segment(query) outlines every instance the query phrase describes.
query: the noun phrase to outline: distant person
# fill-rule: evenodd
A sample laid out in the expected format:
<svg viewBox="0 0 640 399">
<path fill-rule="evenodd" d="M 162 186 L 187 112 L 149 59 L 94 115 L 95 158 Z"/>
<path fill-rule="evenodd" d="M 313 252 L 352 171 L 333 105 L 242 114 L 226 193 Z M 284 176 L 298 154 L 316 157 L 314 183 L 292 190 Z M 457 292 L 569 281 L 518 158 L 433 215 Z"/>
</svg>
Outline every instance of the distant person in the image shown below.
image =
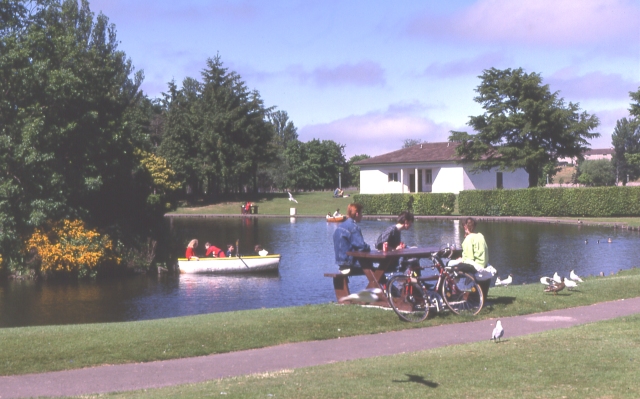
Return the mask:
<svg viewBox="0 0 640 399">
<path fill-rule="evenodd" d="M 409 229 L 413 224 L 414 220 L 414 215 L 408 211 L 404 211 L 399 214 L 394 225 L 390 226 L 381 233 L 376 240 L 375 245 L 375 249 L 382 250 L 386 241 L 388 250 L 398 250 L 403 249 L 407 246 L 402 242 L 401 235 L 401 231 Z M 401 261 L 404 267 L 406 265 L 403 260 L 397 259 L 399 260 L 389 265 L 390 268 L 397 268 Z"/>
<path fill-rule="evenodd" d="M 362 269 L 358 262 L 352 257 L 347 255 L 347 251 L 370 251 L 370 246 L 365 242 L 360 228 L 358 224 L 362 219 L 362 205 L 358 203 L 351 203 L 348 207 L 346 220 L 338 225 L 333 235 L 335 258 L 336 263 L 340 271 L 345 274 L 363 274 Z"/>
<path fill-rule="evenodd" d="M 344 192 L 341 188 L 340 190 L 339 188 L 338 197 L 342 197 L 344 196 Z"/>
<path fill-rule="evenodd" d="M 254 248 L 254 251 L 261 256 L 266 256 L 268 255 L 268 251 L 264 250 L 260 245 L 256 245 Z"/>
<path fill-rule="evenodd" d="M 187 260 L 199 260 L 199 259 L 195 254 L 195 248 L 197 248 L 198 244 L 198 239 L 194 239 L 189 242 L 189 243 L 187 247 L 185 256 Z"/>
<path fill-rule="evenodd" d="M 494 269 L 489 264 L 489 256 L 488 247 L 482 234 L 475 231 L 476 225 L 475 219 L 471 218 L 467 218 L 464 224 L 465 238 L 462 244 L 462 256 L 456 260 L 452 260 L 447 264 L 455 270 L 459 270 L 463 272 L 468 273 L 475 277 L 476 273 L 480 271 L 484 271 L 488 268 Z M 489 278 L 482 281 L 477 281 L 483 293 L 483 296 L 486 300 L 491 280 L 492 274 L 484 273 Z"/>
<path fill-rule="evenodd" d="M 337 188 L 335 189 L 333 194 L 334 198 L 338 198 L 339 197 L 340 189 L 341 188 Z"/>
<path fill-rule="evenodd" d="M 233 252 L 235 249 L 233 245 L 234 244 L 228 244 L 227 247 L 227 249 L 225 253 L 226 255 L 226 257 L 231 257 L 233 254 Z"/>
<path fill-rule="evenodd" d="M 225 252 L 221 249 L 217 247 L 212 245 L 208 242 L 206 243 L 205 244 L 205 248 L 206 250 L 205 257 L 213 257 L 222 258 L 226 257 L 226 256 Z"/>
<path fill-rule="evenodd" d="M 327 219 L 331 218 L 332 216 L 331 212 L 328 212 L 326 216 Z"/>
<path fill-rule="evenodd" d="M 333 213 L 333 217 L 339 217 L 343 215 L 340 214 L 340 210 L 339 208 Z"/>
</svg>

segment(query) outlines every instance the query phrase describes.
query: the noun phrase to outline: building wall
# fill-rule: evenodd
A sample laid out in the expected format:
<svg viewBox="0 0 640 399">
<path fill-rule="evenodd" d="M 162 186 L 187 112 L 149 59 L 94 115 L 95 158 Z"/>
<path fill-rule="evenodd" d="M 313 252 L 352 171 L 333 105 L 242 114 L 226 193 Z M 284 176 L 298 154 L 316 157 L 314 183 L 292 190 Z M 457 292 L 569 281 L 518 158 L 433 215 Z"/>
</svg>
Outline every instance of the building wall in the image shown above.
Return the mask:
<svg viewBox="0 0 640 399">
<path fill-rule="evenodd" d="M 409 193 L 410 188 L 409 175 L 415 173 L 415 169 L 422 169 L 422 192 L 445 193 L 458 193 L 463 190 L 484 189 L 495 189 L 497 181 L 496 170 L 474 174 L 468 171 L 468 168 L 454 164 L 426 165 L 368 166 L 361 166 L 360 177 L 360 194 Z M 512 172 L 503 172 L 503 188 L 507 189 L 528 188 L 528 175 L 523 169 Z M 426 183 L 424 170 L 430 169 L 432 173 L 432 186 Z M 398 173 L 398 181 L 389 182 L 388 173 Z"/>
</svg>

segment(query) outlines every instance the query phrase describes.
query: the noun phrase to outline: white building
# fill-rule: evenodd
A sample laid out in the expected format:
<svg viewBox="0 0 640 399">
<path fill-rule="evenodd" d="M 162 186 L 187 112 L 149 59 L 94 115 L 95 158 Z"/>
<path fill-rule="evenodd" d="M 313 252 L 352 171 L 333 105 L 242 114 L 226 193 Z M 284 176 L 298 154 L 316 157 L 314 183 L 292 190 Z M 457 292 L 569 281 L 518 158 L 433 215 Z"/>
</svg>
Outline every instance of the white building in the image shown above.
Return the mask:
<svg viewBox="0 0 640 399">
<path fill-rule="evenodd" d="M 614 153 L 614 148 L 607 148 L 605 149 L 589 149 L 585 151 L 583 155 L 585 160 L 599 160 L 603 159 L 607 160 L 611 160 Z M 567 164 L 574 165 L 578 159 L 574 158 L 564 157 L 566 158 L 559 158 L 558 161 L 561 164 Z"/>
<path fill-rule="evenodd" d="M 425 143 L 356 162 L 360 169 L 360 194 L 367 194 L 431 192 L 436 193 L 458 193 L 464 190 L 505 188 L 509 189 L 528 188 L 528 173 L 521 169 L 511 172 L 502 172 L 497 169 L 475 173 L 470 172 L 470 165 L 456 164 L 461 158 L 456 155 L 455 149 L 460 143 L 445 142 L 443 143 Z"/>
</svg>

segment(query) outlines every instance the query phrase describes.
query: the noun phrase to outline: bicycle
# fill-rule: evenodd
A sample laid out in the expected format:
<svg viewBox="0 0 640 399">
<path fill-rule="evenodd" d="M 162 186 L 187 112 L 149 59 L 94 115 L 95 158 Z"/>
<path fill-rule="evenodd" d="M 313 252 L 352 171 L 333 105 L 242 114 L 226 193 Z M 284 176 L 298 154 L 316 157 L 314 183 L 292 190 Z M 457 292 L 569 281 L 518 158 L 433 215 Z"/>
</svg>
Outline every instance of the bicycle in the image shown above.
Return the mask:
<svg viewBox="0 0 640 399">
<path fill-rule="evenodd" d="M 438 312 L 443 311 L 445 306 L 454 313 L 460 315 L 477 315 L 483 307 L 484 302 L 482 290 L 472 276 L 464 272 L 449 270 L 442 259 L 451 257 L 452 249 L 446 246 L 427 258 L 433 262 L 431 269 L 437 271 L 436 275 L 423 277 L 420 273 L 430 267 L 411 263 L 403 273 L 392 276 L 387 283 L 387 295 L 390 305 L 398 316 L 403 320 L 411 322 L 419 322 L 425 320 L 428 316 L 431 307 Z M 432 289 L 428 286 L 430 282 L 436 282 Z"/>
</svg>

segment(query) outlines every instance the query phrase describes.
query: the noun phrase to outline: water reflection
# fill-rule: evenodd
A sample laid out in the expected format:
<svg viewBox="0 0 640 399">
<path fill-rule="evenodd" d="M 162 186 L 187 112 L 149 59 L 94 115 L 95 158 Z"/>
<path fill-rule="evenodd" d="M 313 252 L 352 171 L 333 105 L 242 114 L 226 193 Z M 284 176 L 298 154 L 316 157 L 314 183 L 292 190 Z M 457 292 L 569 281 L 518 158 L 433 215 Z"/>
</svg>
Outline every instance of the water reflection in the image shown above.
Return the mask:
<svg viewBox="0 0 640 399">
<path fill-rule="evenodd" d="M 324 272 L 335 272 L 332 235 L 338 225 L 319 218 L 266 218 L 176 219 L 171 222 L 172 230 L 183 245 L 193 238 L 198 238 L 202 243 L 209 241 L 219 247 L 239 241 L 241 254 L 249 254 L 257 243 L 272 253 L 280 253 L 282 257 L 279 273 L 264 275 L 212 276 L 140 276 L 123 280 L 88 282 L 49 282 L 31 281 L 5 282 L 0 285 L 0 327 L 140 320 L 265 307 L 278 307 L 331 302 L 335 300 L 331 279 L 322 277 Z M 500 276 L 514 275 L 514 283 L 534 283 L 543 275 L 551 275 L 556 271 L 565 276 L 572 269 L 584 277 L 639 266 L 640 248 L 637 244 L 640 233 L 606 227 L 546 224 L 486 223 L 480 222 L 477 229 L 484 234 L 490 250 L 490 261 L 498 270 Z M 403 239 L 408 245 L 429 246 L 447 243 L 461 243 L 464 233 L 457 220 L 417 220 L 412 229 L 403 233 Z M 388 220 L 363 220 L 361 226 L 366 242 L 373 243 L 379 233 L 392 223 Z M 352 290 L 365 288 L 365 278 L 353 278 Z M 609 236 L 613 242 L 607 243 Z"/>
</svg>

